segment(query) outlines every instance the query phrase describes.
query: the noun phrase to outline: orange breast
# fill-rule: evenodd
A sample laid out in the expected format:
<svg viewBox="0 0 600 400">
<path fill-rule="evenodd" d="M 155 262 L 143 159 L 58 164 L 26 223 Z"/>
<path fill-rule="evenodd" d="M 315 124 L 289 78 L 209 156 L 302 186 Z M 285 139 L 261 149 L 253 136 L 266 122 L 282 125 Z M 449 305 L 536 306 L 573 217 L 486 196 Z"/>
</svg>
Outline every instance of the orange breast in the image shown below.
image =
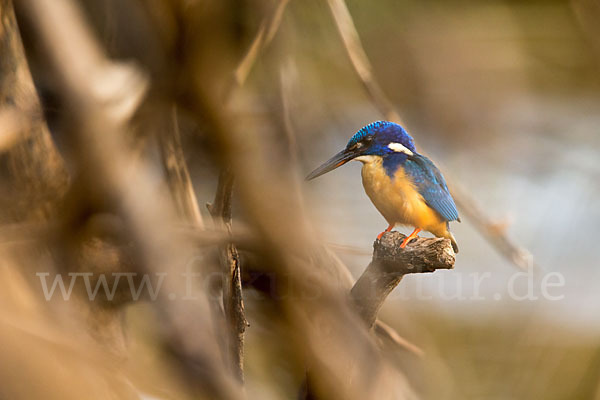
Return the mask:
<svg viewBox="0 0 600 400">
<path fill-rule="evenodd" d="M 399 168 L 393 179 L 388 176 L 383 167 L 381 157 L 374 157 L 367 162 L 363 162 L 362 175 L 363 185 L 367 194 L 375 206 L 388 222 L 393 225 L 398 224 L 408 225 L 426 230 L 436 234 L 446 230 L 446 225 L 437 212 L 428 206 L 412 182 L 406 175 L 403 169 Z"/>
</svg>

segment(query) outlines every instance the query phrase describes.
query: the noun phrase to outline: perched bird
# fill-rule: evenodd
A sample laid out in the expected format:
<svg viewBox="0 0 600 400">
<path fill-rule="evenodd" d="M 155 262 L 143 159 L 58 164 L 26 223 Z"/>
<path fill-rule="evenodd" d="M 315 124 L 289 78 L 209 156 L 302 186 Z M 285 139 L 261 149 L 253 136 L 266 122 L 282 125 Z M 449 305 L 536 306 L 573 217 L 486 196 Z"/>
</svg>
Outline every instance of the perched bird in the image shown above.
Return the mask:
<svg viewBox="0 0 600 400">
<path fill-rule="evenodd" d="M 455 204 L 441 173 L 431 160 L 417 152 L 412 138 L 402 126 L 388 121 L 378 121 L 367 125 L 354 134 L 344 149 L 308 175 L 306 179 L 311 180 L 335 169 L 352 160 L 363 162 L 362 180 L 365 191 L 375 206 L 387 221 L 389 225 L 385 231 L 380 233 L 377 238 L 381 239 L 384 233 L 392 230 L 396 224 L 412 226 L 414 230 L 402 243 L 400 247 L 404 248 L 422 230 L 428 231 L 436 236 L 450 239 L 454 251 L 459 252 L 455 238 L 449 230 L 449 221 L 460 221 Z"/>
</svg>

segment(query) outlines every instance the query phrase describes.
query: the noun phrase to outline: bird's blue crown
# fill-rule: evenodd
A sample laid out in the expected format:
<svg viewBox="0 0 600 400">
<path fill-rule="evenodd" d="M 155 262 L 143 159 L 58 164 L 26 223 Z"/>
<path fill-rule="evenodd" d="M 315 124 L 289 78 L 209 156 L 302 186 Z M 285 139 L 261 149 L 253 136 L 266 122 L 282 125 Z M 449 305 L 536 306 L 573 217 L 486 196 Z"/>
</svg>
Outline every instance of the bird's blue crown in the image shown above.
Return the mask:
<svg viewBox="0 0 600 400">
<path fill-rule="evenodd" d="M 347 149 L 366 139 L 371 137 L 368 154 L 379 155 L 385 155 L 394 152 L 387 147 L 391 143 L 400 143 L 411 151 L 416 152 L 414 140 L 403 127 L 395 123 L 387 121 L 376 121 L 365 126 L 355 133 L 348 143 Z"/>
</svg>

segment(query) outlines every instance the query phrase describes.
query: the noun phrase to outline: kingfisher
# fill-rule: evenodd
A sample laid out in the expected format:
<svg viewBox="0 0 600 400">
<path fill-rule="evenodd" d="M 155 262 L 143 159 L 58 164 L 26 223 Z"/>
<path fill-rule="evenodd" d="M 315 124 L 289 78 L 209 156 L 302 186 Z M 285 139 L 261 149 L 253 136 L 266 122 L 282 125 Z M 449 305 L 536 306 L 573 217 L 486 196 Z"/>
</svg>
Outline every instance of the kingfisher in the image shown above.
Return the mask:
<svg viewBox="0 0 600 400">
<path fill-rule="evenodd" d="M 369 198 L 388 223 L 388 227 L 376 237 L 379 241 L 385 232 L 391 231 L 397 224 L 414 227 L 414 231 L 399 245 L 403 249 L 421 230 L 429 232 L 436 236 L 449 239 L 455 252 L 459 251 L 456 241 L 449 229 L 449 221 L 460 221 L 456 206 L 441 172 L 430 159 L 417 152 L 413 139 L 403 127 L 395 123 L 386 121 L 377 121 L 363 127 L 354 134 L 344 149 L 309 174 L 306 179 L 311 180 L 335 169 L 353 160 L 363 163 L 361 174 L 363 186 Z"/>
</svg>

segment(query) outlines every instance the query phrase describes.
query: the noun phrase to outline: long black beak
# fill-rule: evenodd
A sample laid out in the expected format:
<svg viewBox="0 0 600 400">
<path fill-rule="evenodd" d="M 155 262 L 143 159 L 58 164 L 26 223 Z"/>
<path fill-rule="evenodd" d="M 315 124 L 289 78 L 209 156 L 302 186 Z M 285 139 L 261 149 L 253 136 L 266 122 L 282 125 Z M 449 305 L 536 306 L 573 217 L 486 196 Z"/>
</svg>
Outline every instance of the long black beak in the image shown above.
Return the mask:
<svg viewBox="0 0 600 400">
<path fill-rule="evenodd" d="M 349 161 L 360 155 L 356 152 L 345 149 L 335 155 L 330 159 L 310 173 L 306 178 L 306 180 L 311 180 L 318 177 L 339 167 L 343 165 Z"/>
</svg>

